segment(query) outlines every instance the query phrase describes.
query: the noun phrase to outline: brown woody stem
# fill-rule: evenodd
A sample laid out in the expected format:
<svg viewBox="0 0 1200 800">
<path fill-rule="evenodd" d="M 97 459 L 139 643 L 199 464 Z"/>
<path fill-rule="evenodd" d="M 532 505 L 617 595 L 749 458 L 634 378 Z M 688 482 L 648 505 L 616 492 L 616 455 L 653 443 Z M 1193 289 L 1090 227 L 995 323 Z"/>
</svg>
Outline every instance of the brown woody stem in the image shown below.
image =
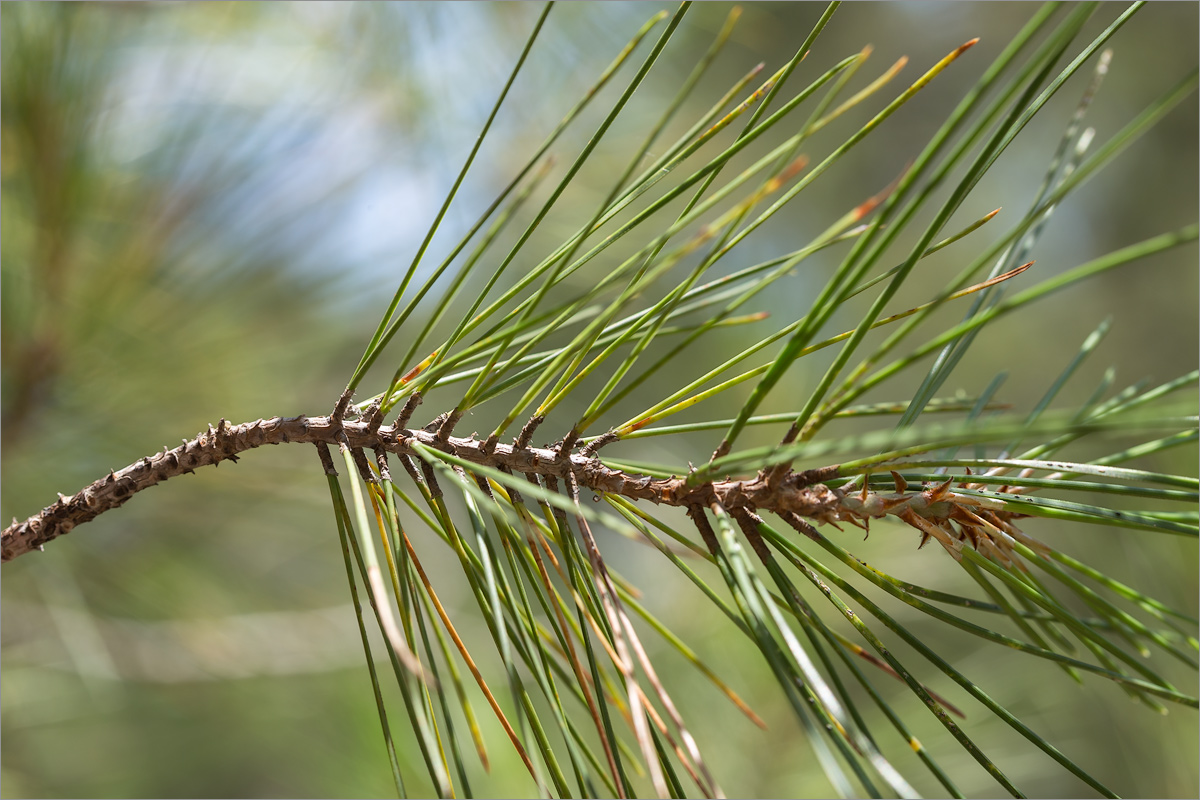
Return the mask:
<svg viewBox="0 0 1200 800">
<path fill-rule="evenodd" d="M 308 443 L 319 446 L 345 444 L 353 450 L 384 450 L 408 457 L 414 453 L 414 443 L 447 452 L 464 460 L 510 472 L 545 476 L 551 486 L 560 478 L 587 489 L 660 504 L 688 508 L 702 506 L 715 497 L 728 509 L 764 510 L 818 519 L 836 518 L 841 497 L 823 485 L 808 485 L 793 473 L 771 488 L 761 478 L 712 482 L 689 487 L 684 478 L 658 479 L 611 469 L 595 457 L 557 452 L 553 449 L 496 445 L 492 451 L 479 439 L 452 437 L 439 442 L 437 432 L 384 426 L 373 429 L 373 421 L 336 421 L 328 416 L 302 417 L 265 419 L 231 426 L 224 422 L 180 446 L 145 458 L 94 482 L 74 495 L 64 497 L 22 522 L 15 522 L 4 530 L 0 542 L 0 560 L 6 562 L 41 546 L 129 500 L 133 495 L 170 478 L 228 460 L 236 461 L 239 453 L 265 445 Z"/>
</svg>

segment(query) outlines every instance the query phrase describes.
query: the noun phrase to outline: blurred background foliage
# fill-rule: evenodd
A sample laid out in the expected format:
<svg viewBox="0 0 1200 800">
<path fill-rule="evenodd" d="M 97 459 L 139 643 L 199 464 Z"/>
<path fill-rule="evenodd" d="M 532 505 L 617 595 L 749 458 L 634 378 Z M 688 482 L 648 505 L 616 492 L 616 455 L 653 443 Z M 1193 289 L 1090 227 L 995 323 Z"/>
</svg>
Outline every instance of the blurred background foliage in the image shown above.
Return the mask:
<svg viewBox="0 0 1200 800">
<path fill-rule="evenodd" d="M 7 3 L 2 24 L 2 195 L 3 515 L 23 518 L 64 493 L 217 421 L 328 412 L 475 136 L 539 9 L 532 4 L 134 3 Z M 3 796 L 373 796 L 393 793 L 322 478 L 311 452 L 283 447 L 177 481 L 4 568 L 2 592 L 2 787 Z M 912 59 L 906 79 L 976 34 L 982 43 L 757 235 L 727 269 L 785 252 L 893 180 L 1032 11 L 1029 3 L 850 3 L 839 11 L 802 67 L 814 74 L 871 42 L 876 51 L 854 88 L 904 54 Z M 1024 407 L 1036 400 L 1098 322 L 1111 313 L 1114 330 L 1062 399 L 1079 403 L 1112 364 L 1119 384 L 1172 378 L 1197 365 L 1197 249 L 1190 245 L 1105 276 L 988 329 L 955 384 L 976 392 L 1000 369 L 1010 370 L 1002 399 Z M 830 791 L 757 653 L 744 642 L 647 548 L 606 539 L 613 565 L 646 591 L 645 602 L 747 699 L 770 728 L 754 729 L 669 649 L 657 654 L 659 668 L 732 795 L 817 796 Z M 1196 719 L 1182 708 L 1161 719 L 1099 680 L 1075 686 L 1053 664 L 1028 662 L 890 608 L 1002 703 L 1120 793 L 1194 797 L 1198 781 Z M 643 20 L 665 5 L 579 2 L 556 8 L 425 263 L 434 265 Z M 1197 218 L 1197 105 L 1193 96 L 1058 211 L 1035 256 L 1044 276 Z M 1169 3 L 1146 6 L 1115 39 L 1113 69 L 1088 118 L 1101 143 L 1197 64 L 1197 4 Z M 728 5 L 695 7 L 647 90 L 623 116 L 560 207 L 530 246 L 539 253 L 584 220 L 624 156 L 722 25 Z M 1182 539 L 1044 522 L 1030 531 L 1173 606 L 1196 613 L 1196 549 Z M 821 4 L 748 4 L 732 39 L 668 141 L 758 60 L 771 72 L 790 56 L 822 9 Z M 996 207 L 1026 208 L 1083 83 L 1042 112 L 978 188 L 950 230 Z M 1078 794 L 1079 786 L 982 711 L 966 726 L 1031 795 Z M 962 576 L 933 573 L 944 556 L 880 534 L 855 550 L 888 563 L 891 572 L 954 592 Z M 480 633 L 472 600 L 455 596 L 454 566 L 426 540 L 440 595 L 466 636 Z M 500 742 L 480 793 L 506 796 L 534 791 L 514 755 Z M 758 304 L 783 325 L 817 283 L 802 276 Z M 987 243 L 975 238 L 922 263 L 932 287 Z M 897 682 L 892 699 L 928 746 L 941 731 Z M 1195 447 L 1164 453 L 1151 468 L 1193 470 Z M 986 776 L 967 768 L 960 786 L 969 795 L 996 791 Z M 683 379 L 668 368 L 642 389 L 657 399 Z M 658 462 L 706 458 L 714 442 L 697 438 L 696 451 L 658 453 Z M 824 367 L 818 360 L 788 375 L 797 393 Z M 1103 3 L 1087 33 L 1099 31 L 1122 7 Z M 949 772 L 969 758 L 953 745 L 939 748 Z M 810 142 L 814 151 L 839 143 L 837 130 Z M 730 353 L 760 332 L 730 332 Z M 916 279 L 899 302 L 928 297 Z M 903 398 L 903 382 L 868 400 Z M 501 733 L 485 716 L 484 735 Z"/>
</svg>

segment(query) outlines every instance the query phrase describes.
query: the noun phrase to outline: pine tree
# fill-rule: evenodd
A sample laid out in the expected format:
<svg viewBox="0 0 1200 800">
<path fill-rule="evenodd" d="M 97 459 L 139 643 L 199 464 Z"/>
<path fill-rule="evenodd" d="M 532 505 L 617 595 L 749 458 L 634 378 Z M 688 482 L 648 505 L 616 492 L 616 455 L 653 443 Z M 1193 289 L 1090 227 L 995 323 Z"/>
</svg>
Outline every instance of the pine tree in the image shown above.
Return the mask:
<svg viewBox="0 0 1200 800">
<path fill-rule="evenodd" d="M 151 265 L 132 244 L 107 251 L 109 269 L 77 296 L 54 276 L 79 255 L 56 230 L 86 231 L 75 212 L 115 185 L 110 168 L 71 160 L 64 137 L 83 153 L 87 135 L 69 121 L 88 118 L 115 60 L 63 57 L 39 11 L 5 15 L 6 73 L 3 102 L 16 171 L 6 178 L 6 204 L 21 209 L 5 238 L 43 271 L 5 270 L 5 438 L 74 453 L 96 479 L 3 531 L 3 560 L 51 559 L 92 532 L 74 530 L 158 484 L 277 445 L 329 487 L 328 538 L 339 542 L 393 780 L 399 794 L 490 795 L 483 771 L 498 749 L 510 748 L 526 772 L 525 792 L 560 796 L 745 794 L 737 774 L 724 773 L 659 662 L 681 657 L 751 725 L 789 717 L 810 753 L 774 757 L 813 760 L 804 793 L 861 795 L 1028 793 L 1002 755 L 978 744 L 982 722 L 1006 726 L 1018 746 L 1069 777 L 1068 791 L 1115 796 L 1114 788 L 1081 764 L 1080 750 L 1026 724 L 952 655 L 971 636 L 1014 674 L 1058 664 L 1029 681 L 1108 682 L 1155 710 L 1198 702 L 1169 678 L 1162 655 L 1196 669 L 1196 618 L 1093 566 L 1092 525 L 1124 537 L 1184 536 L 1183 561 L 1195 565 L 1197 479 L 1170 457 L 1196 442 L 1196 370 L 1160 383 L 1121 384 L 1110 369 L 1095 386 L 1082 384 L 1089 358 L 1114 327 L 1103 308 L 1078 307 L 1092 329 L 1066 364 L 1023 351 L 1009 322 L 1037 315 L 1044 299 L 1196 241 L 1200 227 L 1186 218 L 1099 256 L 1046 269 L 1038 247 L 1089 181 L 1196 91 L 1196 69 L 1106 135 L 1085 125 L 1135 5 L 1110 14 L 1092 4 L 1041 8 L 964 91 L 929 140 L 904 153 L 905 167 L 815 223 L 789 213 L 888 131 L 888 124 L 966 62 L 976 41 L 949 44 L 939 61 L 893 65 L 863 85 L 870 48 L 819 65 L 823 32 L 847 10 L 829 5 L 774 72 L 751 70 L 703 111 L 695 100 L 742 13 L 732 8 L 707 50 L 645 126 L 621 127 L 696 12 L 686 4 L 652 16 L 486 205 L 461 189 L 511 108 L 531 53 L 544 44 L 551 7 L 518 17 L 531 29 L 449 191 L 400 277 L 341 394 L 322 412 L 218 423 L 117 470 L 98 471 L 78 446 L 28 432 L 60 369 L 59 321 L 21 311 L 96 296 L 138 307 L 123 271 Z M 725 646 L 759 658 L 778 708 L 765 715 L 655 614 L 659 583 L 725 621 Z M 1056 113 L 1057 146 L 1021 150 L 1045 175 L 1020 209 L 975 211 L 996 171 L 1012 168 L 1020 134 Z M 296 332 L 313 325 L 325 286 L 272 267 L 256 276 L 283 294 L 276 320 Z M 143 237 L 171 241 L 193 195 L 176 190 L 149 197 L 120 196 L 117 213 L 157 212 Z M 1044 383 L 1040 400 L 1010 402 L 999 367 Z M 999 330 L 1012 362 L 983 361 L 979 340 Z M 135 390 L 101 366 L 107 400 Z M 213 281 L 231 255 L 198 249 Z M 200 382 L 233 381 L 214 354 Z M 63 71 L 43 74 L 19 60 L 57 57 Z M 442 602 L 452 575 L 471 611 Z M 217 281 L 187 302 L 225 302 Z M 83 37 L 81 19 L 60 8 L 64 30 Z M 181 128 L 198 137 L 213 135 L 200 118 Z M 73 181 L 44 181 L 53 160 Z M 782 223 L 799 232 L 789 239 L 764 235 Z M 467 224 L 452 222 L 458 203 L 474 209 Z M 453 245 L 439 245 L 449 227 L 466 228 Z M 939 255 L 954 254 L 953 270 L 934 272 Z M 74 110 L 56 121 L 44 98 Z M 250 492 L 269 505 L 272 486 Z M 87 356 L 108 359 L 106 342 Z"/>
</svg>

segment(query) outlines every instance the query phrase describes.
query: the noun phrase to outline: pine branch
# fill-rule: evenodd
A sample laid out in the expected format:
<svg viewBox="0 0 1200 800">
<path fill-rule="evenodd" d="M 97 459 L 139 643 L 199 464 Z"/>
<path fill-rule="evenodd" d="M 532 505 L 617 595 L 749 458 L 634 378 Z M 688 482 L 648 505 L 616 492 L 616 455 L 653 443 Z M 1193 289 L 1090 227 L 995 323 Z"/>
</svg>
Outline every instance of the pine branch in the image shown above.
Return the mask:
<svg viewBox="0 0 1200 800">
<path fill-rule="evenodd" d="M 805 536 L 816 536 L 809 521 L 833 524 L 844 521 L 869 531 L 869 519 L 892 515 L 921 533 L 920 546 L 935 538 L 957 561 L 964 541 L 1009 567 L 1017 541 L 1046 553 L 1045 547 L 1016 528 L 1012 520 L 1026 515 L 1018 497 L 1012 509 L 1005 498 L 1020 492 L 1020 486 L 981 496 L 978 483 L 959 483 L 966 494 L 951 491 L 952 478 L 909 492 L 905 478 L 892 471 L 896 492 L 887 496 L 871 490 L 867 482 L 860 491 L 833 489 L 820 482 L 844 476 L 838 465 L 802 471 L 763 469 L 754 478 L 699 481 L 685 477 L 662 478 L 605 465 L 592 445 L 572 454 L 576 439 L 570 435 L 548 448 L 529 447 L 524 431 L 514 445 L 498 444 L 493 438 L 451 437 L 454 414 L 443 414 L 419 431 L 405 428 L 401 419 L 394 426 L 382 426 L 377 407 L 361 421 L 346 421 L 334 416 L 275 418 L 233 425 L 224 420 L 176 448 L 144 458 L 93 483 L 71 496 L 65 496 L 22 522 L 15 521 L 2 533 L 2 560 L 6 562 L 38 548 L 107 511 L 121 506 L 138 492 L 201 467 L 239 460 L 239 453 L 266 445 L 311 443 L 323 454 L 325 445 L 346 446 L 355 456 L 364 480 L 372 480 L 362 452 L 367 449 L 418 459 L 432 491 L 437 493 L 432 466 L 423 456 L 432 449 L 466 462 L 533 479 L 562 480 L 597 493 L 694 510 L 716 504 L 736 517 L 747 518 L 761 511 L 773 512 Z"/>
<path fill-rule="evenodd" d="M 206 466 L 239 460 L 240 453 L 263 446 L 296 443 L 338 445 L 343 434 L 351 450 L 381 450 L 405 456 L 417 456 L 416 445 L 439 450 L 474 463 L 517 473 L 566 479 L 572 474 L 581 488 L 672 506 L 691 507 L 717 497 L 728 508 L 754 508 L 820 517 L 837 514 L 838 496 L 814 480 L 811 473 L 795 473 L 772 489 L 759 479 L 714 481 L 690 487 L 685 478 L 660 479 L 607 467 L 595 455 L 571 454 L 560 444 L 555 448 L 518 447 L 444 435 L 444 425 L 430 425 L 418 430 L 359 421 L 337 421 L 331 416 L 299 416 L 288 418 L 274 418 L 232 425 L 225 420 L 178 447 L 141 459 L 90 484 L 72 496 L 65 496 L 22 522 L 14 521 L 2 534 L 2 561 L 9 561 L 47 543 L 106 512 L 124 504 L 137 493 L 168 480 Z"/>
<path fill-rule="evenodd" d="M 1137 582 L 1062 550 L 1059 524 L 1032 538 L 1016 526 L 1026 516 L 1197 539 L 1198 479 L 1153 462 L 1128 463 L 1198 439 L 1194 403 L 1158 401 L 1195 386 L 1195 371 L 1151 389 L 1137 383 L 1110 397 L 1112 369 L 1084 403 L 1056 410 L 1055 400 L 1110 326 L 1102 322 L 1033 408 L 999 393 L 1003 372 L 981 389 L 954 371 L 986 326 L 1015 364 L 1028 362 L 1022 340 L 991 322 L 1094 275 L 1197 241 L 1195 224 L 1099 255 L 1070 270 L 1034 247 L 1058 205 L 1197 88 L 1195 69 L 1115 135 L 1080 127 L 1112 56 L 1105 48 L 1141 4 L 1136 2 L 1078 47 L 1095 4 L 1038 10 L 887 188 L 844 196 L 815 183 L 863 142 L 893 135 L 882 125 L 976 40 L 952 51 L 830 146 L 812 135 L 887 87 L 906 59 L 844 101 L 871 49 L 830 62 L 819 37 L 840 3 L 831 3 L 787 63 L 754 91 L 758 65 L 697 117 L 705 73 L 742 13 L 737 8 L 670 102 L 653 101 L 654 120 L 633 116 L 691 3 L 651 18 L 455 243 L 442 241 L 488 158 L 521 159 L 515 137 L 493 142 L 511 105 L 533 121 L 520 74 L 550 9 L 545 6 L 422 241 L 396 285 L 370 284 L 391 300 L 330 414 L 226 422 L 105 476 L 2 532 L 0 560 L 14 561 L 157 484 L 269 444 L 313 444 L 319 454 L 393 780 L 400 796 L 409 796 L 384 691 L 386 665 L 367 637 L 373 616 L 428 780 L 414 792 L 474 797 L 470 741 L 486 771 L 491 763 L 474 707 L 478 689 L 540 796 L 684 796 L 687 779 L 706 797 L 723 796 L 687 709 L 642 633 L 651 632 L 698 669 L 753 722 L 765 724 L 653 610 L 600 530 L 657 548 L 671 577 L 691 580 L 708 610 L 728 618 L 743 647 L 757 649 L 806 738 L 828 783 L 814 793 L 914 796 L 928 789 L 886 756 L 884 718 L 950 797 L 963 795 L 873 678 L 901 681 L 981 769 L 1016 797 L 1023 778 L 971 738 L 984 731 L 935 691 L 950 680 L 1032 746 L 1104 797 L 1116 793 L 1007 708 L 992 676 L 963 673 L 930 634 L 862 594 L 868 586 L 958 634 L 1048 662 L 1074 678 L 1103 678 L 1153 709 L 1200 704 L 1144 659 L 1156 648 L 1195 671 L 1195 616 L 1136 590 Z M 1095 71 L 1024 214 L 1006 213 L 951 280 L 929 258 L 997 216 L 998 197 L 975 198 L 1035 114 L 1095 61 Z M 818 529 L 900 520 L 918 547 L 935 540 L 949 554 L 919 586 L 890 573 L 907 566 Z M 43 113 L 13 114 L 28 134 L 4 192 L 88 184 L 53 169 L 60 137 L 45 135 Z M 614 452 L 625 439 L 726 431 L 712 460 L 695 468 L 675 449 L 664 466 L 632 462 Z M 45 55 L 6 73 L 6 110 L 17 87 L 36 111 L 70 73 Z M 32 202 L 19 223 L 85 253 L 95 249 L 72 226 L 76 217 Z M 804 223 L 776 243 L 759 229 L 809 211 L 789 203 L 820 190 L 817 235 Z M 868 390 L 929 367 L 916 391 L 864 405 Z M 1143 435 L 1100 458 L 1072 443 L 1089 433 Z M 585 146 L 558 138 L 595 96 L 601 98 Z M 22 245 L 10 236 L 34 286 L 57 260 Z M 466 415 L 499 400 L 483 434 L 454 435 Z M 424 544 L 443 545 L 461 570 L 446 582 Z M 815 383 L 796 364 L 825 347 L 833 356 Z M 740 326 L 769 318 L 751 300 L 773 304 L 771 329 L 742 339 Z M 61 130 L 80 132 L 98 127 L 63 108 Z M 503 666 L 509 693 L 488 675 L 489 645 Z M 5 302 L 19 310 L 25 299 L 6 268 Z M 972 307 L 950 328 L 940 318 L 970 294 Z M 120 96 L 89 70 L 88 97 Z M 66 297 L 49 290 L 46 317 L 57 325 Z M 35 53 L 35 25 L 6 56 Z M 845 425 L 837 420 L 885 414 L 898 423 Z M 682 532 L 650 504 L 685 510 Z M 89 219 L 87 194 L 59 200 Z M 661 422 L 691 409 L 707 412 L 680 425 Z M 945 424 L 924 419 L 932 411 L 966 414 Z M 424 421 L 412 420 L 424 397 L 436 403 Z M 58 76 L 25 88 L 11 76 Z M 164 234 L 161 258 L 183 242 Z M 764 426 L 779 424 L 789 432 L 764 439 Z M 53 436 L 68 428 L 16 425 Z M 848 330 L 830 337 L 828 327 L 848 317 Z M 901 658 L 900 642 L 928 663 Z M 370 385 L 372 367 L 393 375 Z M 194 344 L 181 336 L 172 359 Z"/>
</svg>

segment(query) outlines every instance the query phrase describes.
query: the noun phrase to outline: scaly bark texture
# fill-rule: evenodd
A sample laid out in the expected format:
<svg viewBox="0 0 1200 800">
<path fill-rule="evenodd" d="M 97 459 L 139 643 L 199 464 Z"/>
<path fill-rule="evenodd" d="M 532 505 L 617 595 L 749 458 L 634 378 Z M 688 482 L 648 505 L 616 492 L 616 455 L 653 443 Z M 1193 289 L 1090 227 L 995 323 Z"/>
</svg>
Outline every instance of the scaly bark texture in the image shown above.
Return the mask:
<svg viewBox="0 0 1200 800">
<path fill-rule="evenodd" d="M 720 481 L 688 486 L 684 478 L 658 479 L 609 469 L 595 456 L 562 453 L 558 450 L 497 444 L 493 449 L 475 438 L 439 437 L 438 432 L 384 426 L 373 429 L 369 422 L 335 421 L 330 417 L 302 417 L 274 418 L 235 425 L 224 421 L 178 447 L 142 459 L 95 482 L 71 496 L 66 496 L 21 523 L 15 520 L 2 534 L 2 560 L 6 562 L 38 548 L 112 508 L 119 507 L 140 491 L 171 478 L 228 460 L 236 461 L 240 453 L 260 446 L 293 443 L 338 445 L 343 432 L 349 448 L 379 450 L 412 456 L 414 443 L 441 450 L 468 461 L 518 473 L 565 479 L 572 474 L 579 487 L 667 505 L 691 507 L 717 501 L 729 508 L 746 508 L 793 513 L 815 520 L 837 520 L 840 496 L 814 480 L 810 473 L 792 473 L 772 488 L 762 479 Z"/>
<path fill-rule="evenodd" d="M 831 489 L 819 481 L 840 477 L 836 466 L 800 472 L 766 469 L 754 478 L 689 484 L 686 478 L 659 479 L 609 468 L 586 446 L 581 453 L 569 453 L 569 445 L 546 448 L 523 446 L 528 437 L 519 437 L 516 446 L 451 436 L 441 419 L 421 430 L 379 425 L 377 412 L 365 421 L 336 421 L 332 416 L 276 418 L 232 425 L 224 420 L 177 448 L 144 458 L 89 485 L 74 495 L 64 497 L 22 522 L 15 521 L 3 531 L 0 552 L 4 563 L 42 546 L 106 511 L 120 506 L 143 489 L 204 466 L 238 460 L 239 453 L 268 444 L 310 443 L 320 446 L 345 444 L 358 456 L 366 449 L 416 457 L 416 445 L 449 453 L 463 460 L 532 478 L 542 476 L 551 487 L 560 480 L 583 489 L 687 509 L 695 520 L 702 509 L 719 505 L 751 529 L 759 511 L 773 512 L 805 536 L 818 537 L 810 522 L 837 524 L 841 520 L 866 529 L 870 519 L 892 515 L 921 533 L 921 545 L 934 538 L 956 559 L 965 542 L 1007 566 L 1014 565 L 1013 544 L 1018 541 L 1042 550 L 1045 546 L 1020 531 L 1012 522 L 1021 515 L 1007 508 L 1004 490 L 987 497 L 954 493 L 951 480 L 913 492 L 895 472 L 896 493 L 884 494 L 862 487 L 861 491 Z M 960 485 L 979 492 L 984 487 L 964 482 Z"/>
</svg>

